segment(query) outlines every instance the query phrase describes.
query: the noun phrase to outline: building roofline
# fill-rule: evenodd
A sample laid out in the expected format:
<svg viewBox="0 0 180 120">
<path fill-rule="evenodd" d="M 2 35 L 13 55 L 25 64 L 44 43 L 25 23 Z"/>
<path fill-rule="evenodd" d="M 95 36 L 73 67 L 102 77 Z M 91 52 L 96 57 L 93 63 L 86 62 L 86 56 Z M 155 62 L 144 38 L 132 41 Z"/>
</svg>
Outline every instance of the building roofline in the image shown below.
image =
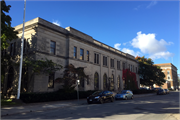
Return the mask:
<svg viewBox="0 0 180 120">
<path fill-rule="evenodd" d="M 133 60 L 137 62 L 137 61 L 134 56 L 131 55 L 127 53 L 125 53 L 110 46 L 106 44 L 94 39 L 93 37 L 82 32 L 76 29 L 69 26 L 70 27 L 63 28 L 60 26 L 58 26 L 50 22 L 39 17 L 35 18 L 26 22 L 25 23 L 25 28 L 33 24 L 42 25 L 58 32 L 63 33 L 66 35 L 68 34 L 82 38 L 82 36 L 78 36 L 77 34 L 81 35 L 81 34 L 85 37 L 82 39 L 86 40 L 87 37 L 87 41 L 89 41 L 96 45 L 98 45 L 102 47 L 102 48 L 106 48 L 109 51 L 111 51 L 121 55 L 125 57 L 126 58 L 132 59 Z M 14 27 L 16 31 L 21 31 L 23 26 L 23 24 L 19 24 L 21 25 L 18 25 Z"/>
</svg>

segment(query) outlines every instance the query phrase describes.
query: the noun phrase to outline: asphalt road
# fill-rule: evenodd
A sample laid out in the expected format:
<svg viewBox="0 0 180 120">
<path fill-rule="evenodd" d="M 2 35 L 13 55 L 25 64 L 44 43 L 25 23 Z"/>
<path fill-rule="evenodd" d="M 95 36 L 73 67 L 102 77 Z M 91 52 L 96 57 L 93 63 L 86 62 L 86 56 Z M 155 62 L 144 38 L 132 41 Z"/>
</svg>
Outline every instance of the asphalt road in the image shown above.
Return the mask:
<svg viewBox="0 0 180 120">
<path fill-rule="evenodd" d="M 2 119 L 50 119 L 69 120 L 73 119 L 84 120 L 95 120 L 104 119 L 111 120 L 109 119 L 118 120 L 178 120 L 179 108 L 179 92 L 170 92 L 170 94 L 164 95 L 157 95 L 145 97 L 138 98 L 134 98 L 134 100 L 117 100 L 112 103 L 110 102 L 102 104 L 93 104 L 87 105 L 89 104 L 74 106 L 72 106 L 64 108 L 60 108 L 49 110 L 43 111 L 39 111 L 28 113 L 14 114 L 16 115 L 6 116 L 2 117 Z M 176 115 L 176 117 L 173 116 Z"/>
</svg>

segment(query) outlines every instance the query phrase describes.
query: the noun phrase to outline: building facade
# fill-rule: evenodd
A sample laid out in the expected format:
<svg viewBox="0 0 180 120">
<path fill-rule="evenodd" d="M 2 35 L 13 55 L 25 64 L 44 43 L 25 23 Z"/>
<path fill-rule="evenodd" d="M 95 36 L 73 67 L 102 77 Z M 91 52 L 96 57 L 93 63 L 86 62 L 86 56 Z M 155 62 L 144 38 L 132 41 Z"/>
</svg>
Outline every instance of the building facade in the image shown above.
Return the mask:
<svg viewBox="0 0 180 120">
<path fill-rule="evenodd" d="M 27 54 L 35 60 L 44 59 L 46 58 L 55 62 L 62 65 L 63 67 L 70 64 L 77 68 L 78 67 L 84 67 L 85 74 L 89 76 L 89 80 L 81 79 L 81 85 L 80 90 L 92 90 L 97 89 L 102 90 L 107 88 L 107 84 L 112 83 L 111 90 L 114 91 L 118 91 L 123 89 L 124 83 L 122 79 L 122 70 L 129 68 L 132 72 L 136 73 L 136 79 L 139 87 L 139 83 L 138 66 L 138 62 L 134 56 L 122 52 L 109 46 L 94 39 L 90 36 L 75 29 L 71 27 L 62 28 L 47 21 L 38 17 L 25 23 L 25 28 L 24 39 L 25 37 L 24 46 L 24 55 Z M 35 74 L 32 81 L 29 81 L 30 75 L 26 76 L 26 79 L 22 80 L 26 86 L 31 86 L 26 89 L 26 91 L 31 92 L 50 92 L 55 91 L 61 88 L 62 83 L 58 83 L 54 82 L 55 79 L 63 76 L 64 69 L 58 71 L 53 74 L 49 75 L 39 74 Z M 6 92 L 11 88 L 11 91 L 16 91 L 17 87 L 12 88 L 13 85 L 18 82 L 19 72 L 19 66 L 9 66 L 5 77 L 4 88 L 4 92 Z M 15 30 L 18 31 L 18 35 L 19 39 L 11 41 L 11 43 L 6 53 L 12 55 L 15 62 L 19 61 L 20 50 L 21 44 L 22 28 L 22 24 L 15 27 Z M 24 69 L 24 71 L 31 72 L 31 68 L 27 68 L 29 69 Z"/>
<path fill-rule="evenodd" d="M 166 81 L 162 87 L 162 88 L 167 89 L 168 88 L 177 89 L 179 86 L 178 77 L 177 73 L 177 69 L 176 66 L 175 66 L 171 63 L 165 63 L 161 64 L 154 64 L 161 67 L 159 68 L 161 68 L 163 73 L 165 74 L 165 78 L 164 78 Z M 156 85 L 155 87 L 157 87 Z"/>
</svg>

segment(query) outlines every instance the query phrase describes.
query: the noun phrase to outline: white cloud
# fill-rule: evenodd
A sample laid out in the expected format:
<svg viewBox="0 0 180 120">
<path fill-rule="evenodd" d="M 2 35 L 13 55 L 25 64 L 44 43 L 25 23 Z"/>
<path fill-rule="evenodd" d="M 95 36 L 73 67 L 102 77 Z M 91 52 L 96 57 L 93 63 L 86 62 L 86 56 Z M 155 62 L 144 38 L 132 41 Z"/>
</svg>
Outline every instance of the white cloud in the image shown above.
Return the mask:
<svg viewBox="0 0 180 120">
<path fill-rule="evenodd" d="M 139 48 L 140 49 L 142 53 L 147 54 L 149 54 L 152 58 L 156 59 L 160 58 L 164 58 L 166 59 L 171 56 L 173 56 L 173 53 L 168 52 L 166 48 L 166 45 L 170 45 L 174 43 L 172 42 L 168 42 L 168 43 L 163 39 L 159 40 L 159 41 L 155 38 L 156 36 L 154 33 L 144 34 L 141 33 L 141 31 L 139 32 L 137 32 L 137 36 L 131 41 L 131 45 L 135 48 Z"/>
<path fill-rule="evenodd" d="M 152 55 L 150 55 L 150 58 L 155 59 L 163 58 L 167 60 L 169 57 L 173 57 L 174 55 L 174 54 L 167 51 L 168 52 L 162 52 L 156 53 Z"/>
<path fill-rule="evenodd" d="M 130 54 L 136 57 L 137 56 L 138 56 L 142 53 L 138 52 L 134 52 L 133 50 L 127 48 L 123 48 L 122 51 L 126 53 Z"/>
<path fill-rule="evenodd" d="M 115 45 L 114 43 L 114 48 L 118 50 L 122 49 L 120 48 L 121 44 L 120 43 L 116 43 Z"/>
<path fill-rule="evenodd" d="M 123 43 L 124 47 L 127 43 Z"/>
<path fill-rule="evenodd" d="M 138 5 L 135 9 L 134 7 L 134 10 L 138 10 L 142 5 Z"/>
<path fill-rule="evenodd" d="M 150 8 L 158 3 L 157 2 L 156 0 L 152 1 L 151 2 L 147 7 L 148 8 Z"/>
<path fill-rule="evenodd" d="M 60 22 L 58 20 L 54 21 L 53 19 L 53 24 L 58 25 L 56 26 L 60 26 Z"/>
</svg>

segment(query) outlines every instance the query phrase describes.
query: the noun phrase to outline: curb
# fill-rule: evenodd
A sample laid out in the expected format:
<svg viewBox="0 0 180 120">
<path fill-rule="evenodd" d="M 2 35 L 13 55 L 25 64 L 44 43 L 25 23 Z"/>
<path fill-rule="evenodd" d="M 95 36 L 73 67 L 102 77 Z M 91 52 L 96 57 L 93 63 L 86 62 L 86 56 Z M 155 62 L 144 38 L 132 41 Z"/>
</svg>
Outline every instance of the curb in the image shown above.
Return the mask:
<svg viewBox="0 0 180 120">
<path fill-rule="evenodd" d="M 82 105 L 86 105 L 86 103 L 84 102 L 82 103 L 74 103 L 73 105 L 73 103 L 62 106 L 53 107 L 40 109 L 36 110 L 31 110 L 31 109 L 20 112 L 13 113 L 9 114 L 3 114 L 2 116 L 2 107 L 1 110 L 1 117 L 9 116 L 22 113 L 27 113 L 39 111 L 47 111 L 48 110 L 61 108 L 73 106 Z M 150 94 L 148 95 L 142 95 L 134 96 L 134 98 L 143 97 L 152 96 L 157 94 Z"/>
</svg>

